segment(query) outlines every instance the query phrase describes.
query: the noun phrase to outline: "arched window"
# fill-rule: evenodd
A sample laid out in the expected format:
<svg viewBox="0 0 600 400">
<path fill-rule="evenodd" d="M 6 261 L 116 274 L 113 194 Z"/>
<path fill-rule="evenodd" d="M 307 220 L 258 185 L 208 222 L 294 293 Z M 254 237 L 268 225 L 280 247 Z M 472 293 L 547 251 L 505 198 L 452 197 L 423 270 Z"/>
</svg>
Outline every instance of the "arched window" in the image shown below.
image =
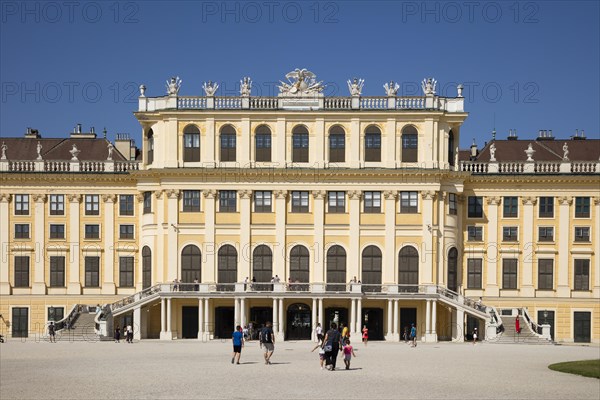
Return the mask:
<svg viewBox="0 0 600 400">
<path fill-rule="evenodd" d="M 220 133 L 220 161 L 225 162 L 236 161 L 236 131 L 234 127 L 230 125 L 226 125 L 221 128 Z"/>
<path fill-rule="evenodd" d="M 457 292 L 458 274 L 458 268 L 457 270 L 458 262 L 458 252 L 456 248 L 451 248 L 448 254 L 448 258 L 447 285 L 448 289 Z"/>
<path fill-rule="evenodd" d="M 195 162 L 200 161 L 200 132 L 198 128 L 194 125 L 189 125 L 184 128 L 183 140 L 184 138 L 184 145 L 183 162 Z"/>
<path fill-rule="evenodd" d="M 200 283 L 201 279 L 201 254 L 200 250 L 197 246 L 193 245 L 188 245 L 182 250 L 181 259 L 181 282 L 186 283 L 192 283 L 196 278 Z"/>
<path fill-rule="evenodd" d="M 341 126 L 337 125 L 332 127 L 329 131 L 329 162 L 338 162 L 342 163 L 345 162 L 345 131 Z"/>
<path fill-rule="evenodd" d="M 152 263 L 151 256 L 151 251 L 148 246 L 144 246 L 142 250 L 142 289 L 145 289 L 151 286 Z"/>
<path fill-rule="evenodd" d="M 381 162 L 381 131 L 376 125 L 371 125 L 366 128 L 365 133 L 365 161 L 370 162 Z"/>
<path fill-rule="evenodd" d="M 362 253 L 362 292 L 381 292 L 382 270 L 382 253 L 378 247 L 372 245 L 365 248 Z"/>
<path fill-rule="evenodd" d="M 237 251 L 232 245 L 223 245 L 218 252 L 218 280 L 217 290 L 224 291 L 232 291 L 236 288 L 234 284 L 237 282 Z"/>
<path fill-rule="evenodd" d="M 257 284 L 254 284 L 253 289 L 256 290 L 262 291 L 271 289 L 270 281 L 273 276 L 272 265 L 272 251 L 267 245 L 260 245 L 254 249 L 253 256 L 253 276 L 256 280 Z"/>
<path fill-rule="evenodd" d="M 454 166 L 455 164 L 455 141 L 454 134 L 451 129 L 449 133 L 448 144 L 448 161 L 450 166 Z"/>
<path fill-rule="evenodd" d="M 300 125 L 293 128 L 292 133 L 292 162 L 309 162 L 309 133 L 307 127 Z"/>
<path fill-rule="evenodd" d="M 154 155 L 154 142 L 153 131 L 154 130 L 150 129 L 147 134 L 147 161 L 146 159 L 147 164 L 151 164 L 153 163 Z"/>
<path fill-rule="evenodd" d="M 327 282 L 326 291 L 346 291 L 346 251 L 340 245 L 334 245 L 327 251 L 327 275 L 326 280 Z"/>
<path fill-rule="evenodd" d="M 310 277 L 310 266 L 309 268 L 310 257 L 308 249 L 301 245 L 295 245 L 290 252 L 290 279 L 293 284 L 292 290 L 297 291 L 304 291 L 308 290 L 308 285 Z"/>
<path fill-rule="evenodd" d="M 414 126 L 410 125 L 403 128 L 402 133 L 402 162 L 418 162 L 418 132 Z"/>
<path fill-rule="evenodd" d="M 413 247 L 407 246 L 401 249 L 399 253 L 398 275 L 399 283 L 399 292 L 418 292 L 419 275 L 418 267 L 419 259 L 417 250 Z"/>
<path fill-rule="evenodd" d="M 266 125 L 261 125 L 256 128 L 255 133 L 255 160 L 258 162 L 271 162 L 271 132 L 270 128 Z"/>
</svg>

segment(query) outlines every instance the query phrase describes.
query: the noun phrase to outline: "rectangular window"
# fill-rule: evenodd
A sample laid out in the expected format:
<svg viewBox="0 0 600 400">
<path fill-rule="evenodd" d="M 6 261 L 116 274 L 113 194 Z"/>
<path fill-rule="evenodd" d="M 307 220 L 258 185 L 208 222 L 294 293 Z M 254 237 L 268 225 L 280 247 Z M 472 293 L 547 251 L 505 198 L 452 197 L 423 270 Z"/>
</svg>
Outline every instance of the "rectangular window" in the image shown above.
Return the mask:
<svg viewBox="0 0 600 400">
<path fill-rule="evenodd" d="M 366 191 L 364 194 L 364 213 L 381 213 L 381 192 Z"/>
<path fill-rule="evenodd" d="M 50 256 L 50 287 L 65 287 L 65 256 Z"/>
<path fill-rule="evenodd" d="M 514 242 L 518 241 L 518 227 L 510 226 L 512 227 L 503 227 L 503 241 Z"/>
<path fill-rule="evenodd" d="M 400 194 L 400 213 L 418 213 L 418 192 L 414 191 L 406 192 L 408 191 L 402 191 Z"/>
<path fill-rule="evenodd" d="M 482 218 L 483 216 L 483 198 L 479 196 L 469 196 L 468 199 L 468 217 L 471 218 Z"/>
<path fill-rule="evenodd" d="M 65 237 L 65 226 L 62 224 L 51 224 L 50 227 L 50 239 L 64 239 Z"/>
<path fill-rule="evenodd" d="M 96 224 L 86 224 L 85 227 L 85 238 L 88 239 L 99 239 L 100 235 L 100 226 Z"/>
<path fill-rule="evenodd" d="M 15 194 L 15 202 L 14 209 L 15 215 L 29 215 L 29 195 L 27 194 Z"/>
<path fill-rule="evenodd" d="M 196 133 L 184 133 L 184 162 L 196 162 L 200 161 L 200 134 Z"/>
<path fill-rule="evenodd" d="M 553 269 L 554 259 L 538 259 L 538 290 L 553 290 L 553 284 L 554 280 L 553 275 Z"/>
<path fill-rule="evenodd" d="M 468 276 L 467 283 L 467 289 L 482 289 L 482 259 L 477 259 L 469 258 L 467 261 Z"/>
<path fill-rule="evenodd" d="M 85 257 L 84 261 L 85 265 L 85 287 L 99 287 L 100 275 L 99 269 L 100 257 Z"/>
<path fill-rule="evenodd" d="M 576 197 L 575 200 L 575 218 L 589 218 L 590 216 L 590 198 L 588 197 Z"/>
<path fill-rule="evenodd" d="M 575 242 L 590 242 L 590 228 L 588 227 L 575 227 L 575 239 L 574 237 Z"/>
<path fill-rule="evenodd" d="M 219 191 L 219 212 L 236 212 L 236 199 L 237 191 L 225 191 L 221 190 L 223 191 Z"/>
<path fill-rule="evenodd" d="M 292 191 L 292 213 L 309 213 L 309 191 Z"/>
<path fill-rule="evenodd" d="M 469 241 L 481 241 L 483 240 L 483 236 L 482 231 L 483 233 L 483 227 L 477 226 L 468 226 L 467 229 L 467 234 L 468 232 L 467 239 Z"/>
<path fill-rule="evenodd" d="M 503 202 L 503 217 L 506 218 L 517 218 L 518 216 L 518 197 L 510 196 L 512 197 L 504 197 Z"/>
<path fill-rule="evenodd" d="M 541 242 L 553 242 L 554 240 L 554 228 L 552 227 L 539 227 L 538 230 L 538 240 Z"/>
<path fill-rule="evenodd" d="M 542 218 L 553 218 L 554 216 L 554 197 L 540 197 L 539 200 L 539 217 Z"/>
<path fill-rule="evenodd" d="M 402 162 L 418 162 L 418 134 L 402 134 Z"/>
<path fill-rule="evenodd" d="M 134 257 L 119 257 L 119 283 L 120 287 L 134 287 Z"/>
<path fill-rule="evenodd" d="M 54 321 L 56 322 L 62 320 L 64 317 L 64 308 L 62 307 L 48 307 L 48 311 L 47 315 L 48 317 L 48 321 Z"/>
<path fill-rule="evenodd" d="M 339 163 L 345 162 L 345 134 L 330 134 L 329 139 L 329 161 L 332 162 L 341 162 Z"/>
<path fill-rule="evenodd" d="M 14 256 L 14 276 L 15 282 L 14 287 L 19 288 L 25 288 L 29 287 L 29 270 L 30 256 Z"/>
<path fill-rule="evenodd" d="M 64 195 L 52 194 L 49 196 L 50 210 L 50 215 L 64 215 Z"/>
<path fill-rule="evenodd" d="M 120 225 L 120 239 L 134 239 L 134 225 L 126 224 L 128 225 Z"/>
<path fill-rule="evenodd" d="M 15 224 L 15 230 L 14 235 L 15 239 L 29 239 L 30 237 L 30 228 L 29 224 Z"/>
<path fill-rule="evenodd" d="M 200 212 L 200 190 L 183 190 L 183 212 Z"/>
<path fill-rule="evenodd" d="M 365 134 L 365 161 L 370 162 L 381 162 L 381 135 L 378 133 L 373 133 L 371 134 Z"/>
<path fill-rule="evenodd" d="M 143 212 L 144 214 L 151 213 L 152 211 L 152 193 L 151 191 L 147 191 L 143 193 Z"/>
<path fill-rule="evenodd" d="M 517 272 L 518 268 L 517 263 L 518 259 L 503 259 L 503 289 L 517 289 Z"/>
<path fill-rule="evenodd" d="M 236 161 L 236 134 L 221 134 L 220 140 L 221 146 L 221 161 L 226 162 L 232 162 Z"/>
<path fill-rule="evenodd" d="M 345 213 L 345 191 L 328 191 L 328 213 Z"/>
<path fill-rule="evenodd" d="M 99 215 L 99 195 L 85 195 L 85 215 Z"/>
<path fill-rule="evenodd" d="M 133 216 L 134 214 L 134 196 L 132 195 L 119 195 L 119 205 L 120 215 L 123 216 Z"/>
<path fill-rule="evenodd" d="M 574 281 L 574 290 L 585 290 L 585 291 L 589 290 L 589 269 L 590 259 L 574 259 L 574 268 L 575 272 Z"/>
<path fill-rule="evenodd" d="M 272 212 L 272 195 L 271 191 L 254 191 L 254 212 L 268 213 Z"/>
<path fill-rule="evenodd" d="M 457 203 L 457 195 L 453 193 L 449 193 L 448 197 L 449 201 L 449 214 L 452 215 L 457 215 L 457 208 L 458 210 Z"/>
<path fill-rule="evenodd" d="M 309 160 L 308 154 L 309 144 L 309 137 L 308 133 L 294 133 L 292 139 L 293 150 L 292 159 L 293 162 L 308 162 Z"/>
<path fill-rule="evenodd" d="M 271 134 L 257 134 L 255 139 L 256 143 L 256 154 L 255 158 L 257 162 L 271 162 L 271 146 L 272 148 L 271 139 Z"/>
</svg>

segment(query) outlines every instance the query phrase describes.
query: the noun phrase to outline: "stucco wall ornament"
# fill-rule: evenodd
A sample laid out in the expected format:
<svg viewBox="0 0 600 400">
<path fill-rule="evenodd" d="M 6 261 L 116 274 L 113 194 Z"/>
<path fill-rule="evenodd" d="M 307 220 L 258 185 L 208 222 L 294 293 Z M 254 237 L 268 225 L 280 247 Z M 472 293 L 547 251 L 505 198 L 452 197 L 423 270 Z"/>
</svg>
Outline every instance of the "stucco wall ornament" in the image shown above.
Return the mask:
<svg viewBox="0 0 600 400">
<path fill-rule="evenodd" d="M 281 85 L 279 85 L 280 94 L 285 95 L 292 95 L 296 96 L 314 94 L 322 92 L 325 86 L 321 82 L 317 82 L 315 74 L 305 69 L 295 69 L 295 70 L 285 75 L 288 83 L 280 81 Z"/>
<path fill-rule="evenodd" d="M 166 82 L 167 92 L 168 95 L 173 96 L 177 95 L 180 89 L 182 82 L 182 81 L 178 76 L 176 77 L 172 77 Z"/>
<path fill-rule="evenodd" d="M 204 82 L 203 86 L 202 86 L 205 92 L 206 96 L 214 96 L 219 86 L 216 82 L 208 81 L 209 82 Z"/>
<path fill-rule="evenodd" d="M 348 86 L 351 96 L 360 96 L 364 85 L 364 79 L 354 78 L 353 77 L 353 81 L 349 80 L 347 82 Z"/>
<path fill-rule="evenodd" d="M 390 81 L 388 85 L 388 83 L 385 83 L 383 86 L 386 92 L 386 95 L 389 96 L 396 96 L 399 88 L 400 87 L 399 84 L 395 83 L 394 81 Z"/>
<path fill-rule="evenodd" d="M 252 85 L 252 81 L 250 77 L 243 77 L 243 78 L 240 82 L 241 86 L 240 87 L 240 92 L 241 96 L 246 96 L 246 97 L 250 96 L 251 92 Z"/>
</svg>

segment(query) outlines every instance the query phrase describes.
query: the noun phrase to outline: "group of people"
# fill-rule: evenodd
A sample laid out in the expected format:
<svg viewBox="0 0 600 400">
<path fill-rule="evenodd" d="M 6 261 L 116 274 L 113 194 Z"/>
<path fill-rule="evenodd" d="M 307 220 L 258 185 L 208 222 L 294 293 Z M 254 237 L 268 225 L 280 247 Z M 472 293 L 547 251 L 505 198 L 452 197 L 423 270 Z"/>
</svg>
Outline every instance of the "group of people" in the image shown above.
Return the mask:
<svg viewBox="0 0 600 400">
<path fill-rule="evenodd" d="M 336 366 L 338 354 L 341 348 L 344 357 L 345 369 L 349 370 L 352 357 L 356 357 L 356 355 L 350 341 L 350 333 L 348 327 L 341 325 L 342 329 L 341 334 L 336 323 L 332 322 L 329 329 L 323 338 L 321 325 L 319 323 L 316 329 L 319 342 L 312 350 L 313 353 L 316 349 L 319 349 L 319 357 L 321 369 L 326 369 L 334 372 Z"/>
<path fill-rule="evenodd" d="M 131 324 L 127 325 L 123 327 L 123 333 L 127 344 L 128 343 L 133 343 L 133 329 Z M 121 335 L 121 329 L 117 326 L 115 330 L 114 335 L 115 343 L 120 343 Z"/>
<path fill-rule="evenodd" d="M 193 282 L 193 287 L 190 287 L 182 286 L 182 281 L 178 279 L 174 279 L 172 283 L 172 291 L 187 291 L 191 290 L 195 291 L 199 291 L 200 287 L 200 283 L 197 277 Z"/>
<path fill-rule="evenodd" d="M 406 344 L 410 342 L 410 346 L 412 347 L 416 347 L 417 345 L 417 331 L 414 323 L 412 323 L 410 329 L 406 326 L 405 327 L 403 331 L 402 337 Z"/>
<path fill-rule="evenodd" d="M 274 351 L 275 337 L 272 327 L 271 322 L 266 322 L 265 327 L 260 330 L 259 337 L 260 348 L 264 350 L 263 352 L 264 360 L 266 365 L 271 365 L 271 357 Z M 233 351 L 231 362 L 233 364 L 240 364 L 241 351 L 244 346 L 247 335 L 247 328 L 244 329 L 238 324 L 232 335 Z"/>
</svg>

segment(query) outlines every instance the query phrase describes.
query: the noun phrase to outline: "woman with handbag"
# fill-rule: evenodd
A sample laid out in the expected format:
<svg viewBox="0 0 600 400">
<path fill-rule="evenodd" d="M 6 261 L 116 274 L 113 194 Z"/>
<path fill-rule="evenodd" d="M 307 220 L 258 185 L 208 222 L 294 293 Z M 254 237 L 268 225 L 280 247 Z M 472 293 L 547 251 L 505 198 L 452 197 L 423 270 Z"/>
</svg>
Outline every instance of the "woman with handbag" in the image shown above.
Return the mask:
<svg viewBox="0 0 600 400">
<path fill-rule="evenodd" d="M 326 364 L 327 369 L 331 370 L 331 371 L 335 370 L 338 353 L 341 347 L 341 335 L 337 328 L 337 324 L 333 321 L 330 326 L 331 329 L 327 332 L 323 341 L 323 348 L 325 352 Z"/>
</svg>

